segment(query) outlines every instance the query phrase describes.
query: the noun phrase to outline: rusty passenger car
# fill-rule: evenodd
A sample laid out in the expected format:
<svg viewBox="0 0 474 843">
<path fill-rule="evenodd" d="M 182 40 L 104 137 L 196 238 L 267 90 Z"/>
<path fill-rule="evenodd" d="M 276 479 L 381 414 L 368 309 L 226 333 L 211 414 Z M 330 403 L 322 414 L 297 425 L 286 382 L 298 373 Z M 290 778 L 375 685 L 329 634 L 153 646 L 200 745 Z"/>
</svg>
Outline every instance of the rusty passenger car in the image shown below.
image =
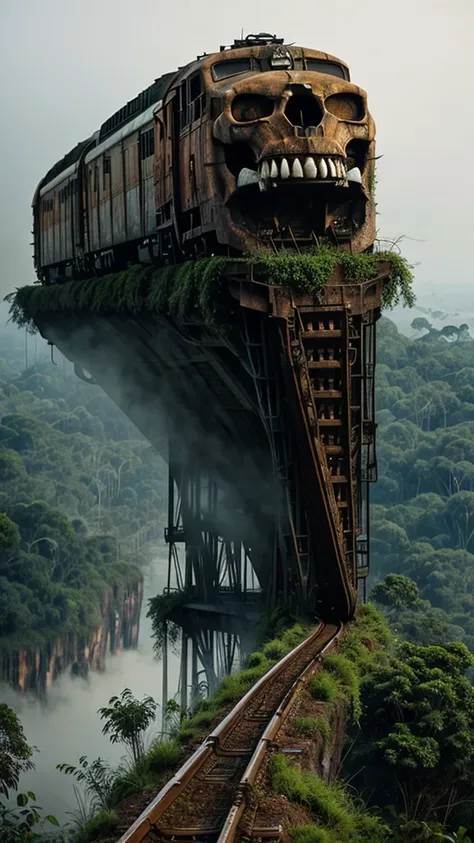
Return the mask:
<svg viewBox="0 0 474 843">
<path fill-rule="evenodd" d="M 264 34 L 234 42 L 233 46 L 199 58 L 176 72 L 164 75 L 106 121 L 99 130 L 72 150 L 48 172 L 37 188 L 33 202 L 35 267 L 42 281 L 84 277 L 121 268 L 130 262 L 175 262 L 205 254 L 239 254 L 263 250 L 312 246 L 324 234 L 340 247 L 362 252 L 371 248 L 375 237 L 375 213 L 371 193 L 375 154 L 375 129 L 364 91 L 352 83 L 346 63 L 321 51 L 283 44 L 283 40 Z"/>
</svg>

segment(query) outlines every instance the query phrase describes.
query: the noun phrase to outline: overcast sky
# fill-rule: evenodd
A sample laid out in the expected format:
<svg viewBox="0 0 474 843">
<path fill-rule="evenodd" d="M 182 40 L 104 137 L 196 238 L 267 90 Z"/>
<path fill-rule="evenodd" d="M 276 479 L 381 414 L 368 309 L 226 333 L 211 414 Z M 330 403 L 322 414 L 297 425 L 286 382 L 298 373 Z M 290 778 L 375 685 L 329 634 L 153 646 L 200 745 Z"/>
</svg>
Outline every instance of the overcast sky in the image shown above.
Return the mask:
<svg viewBox="0 0 474 843">
<path fill-rule="evenodd" d="M 441 295 L 448 285 L 456 306 L 474 307 L 472 256 L 474 235 L 474 158 L 471 145 L 474 126 L 474 50 L 474 0 L 337 0 L 301 0 L 297 3 L 280 0 L 208 0 L 199 4 L 196 0 L 35 0 L 0 0 L 0 46 L 1 108 L 0 163 L 1 170 L 0 293 L 31 282 L 31 199 L 36 185 L 49 167 L 156 77 L 192 60 L 198 53 L 212 52 L 245 32 L 271 31 L 289 42 L 330 52 L 349 63 L 353 81 L 368 91 L 370 108 L 376 120 L 379 161 L 377 191 L 379 236 L 395 238 L 406 234 L 404 252 L 417 266 L 417 289 L 422 295 L 431 290 Z"/>
</svg>

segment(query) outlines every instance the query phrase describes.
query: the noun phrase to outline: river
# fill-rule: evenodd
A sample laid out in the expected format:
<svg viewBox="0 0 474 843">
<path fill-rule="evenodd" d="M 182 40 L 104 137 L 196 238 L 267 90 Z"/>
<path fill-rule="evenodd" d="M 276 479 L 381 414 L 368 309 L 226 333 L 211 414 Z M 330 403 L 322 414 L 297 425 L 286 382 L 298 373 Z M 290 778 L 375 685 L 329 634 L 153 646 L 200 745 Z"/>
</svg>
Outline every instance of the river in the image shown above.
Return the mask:
<svg viewBox="0 0 474 843">
<path fill-rule="evenodd" d="M 37 802 L 46 813 L 54 813 L 61 822 L 67 821 L 69 812 L 78 808 L 73 788 L 74 780 L 55 769 L 57 764 L 63 762 L 76 764 L 80 756 L 85 755 L 91 760 L 99 756 L 116 766 L 125 753 L 123 745 L 113 744 L 101 732 L 102 723 L 96 711 L 127 686 L 138 699 L 148 694 L 161 703 L 162 696 L 163 666 L 162 658 L 155 656 L 151 622 L 146 616 L 149 598 L 163 591 L 167 578 L 167 554 L 164 546 L 158 549 L 157 555 L 144 572 L 144 597 L 141 612 L 138 645 L 136 649 L 121 650 L 113 655 L 107 654 L 105 671 L 90 670 L 86 679 L 71 676 L 71 671 L 67 670 L 55 680 L 43 699 L 31 693 L 19 694 L 3 682 L 0 686 L 0 700 L 10 705 L 20 717 L 28 742 L 40 751 L 34 755 L 35 770 L 22 775 L 19 790 L 32 790 L 36 794 Z M 178 691 L 181 663 L 179 645 L 167 648 L 168 674 L 168 698 L 176 697 Z M 146 743 L 159 731 L 161 720 L 161 705 L 155 723 L 146 736 Z M 239 667 L 239 655 L 237 650 L 233 667 Z"/>
</svg>

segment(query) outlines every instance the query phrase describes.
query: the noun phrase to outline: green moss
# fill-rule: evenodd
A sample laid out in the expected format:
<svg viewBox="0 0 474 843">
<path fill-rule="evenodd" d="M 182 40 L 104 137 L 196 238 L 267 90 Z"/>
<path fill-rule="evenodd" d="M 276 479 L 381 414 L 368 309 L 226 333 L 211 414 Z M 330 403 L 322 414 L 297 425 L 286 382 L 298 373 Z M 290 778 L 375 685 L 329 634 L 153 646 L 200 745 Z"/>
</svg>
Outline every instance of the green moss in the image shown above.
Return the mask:
<svg viewBox="0 0 474 843">
<path fill-rule="evenodd" d="M 292 839 L 296 843 L 338 843 L 337 839 L 331 831 L 314 825 L 305 825 L 303 826 L 297 826 L 289 832 Z"/>
<path fill-rule="evenodd" d="M 290 838 L 297 843 L 338 843 L 337 839 L 331 831 L 329 831 L 325 828 L 320 828 L 315 825 L 297 825 L 296 827 L 290 830 Z"/>
<path fill-rule="evenodd" d="M 392 252 L 354 254 L 338 251 L 324 244 L 311 253 L 295 254 L 284 252 L 277 255 L 261 254 L 240 260 L 216 257 L 191 261 L 170 267 L 132 266 L 126 270 L 99 278 L 55 284 L 24 287 L 7 296 L 13 321 L 34 331 L 36 317 L 42 313 L 52 313 L 86 311 L 100 314 L 153 312 L 163 314 L 181 314 L 195 312 L 207 323 L 214 326 L 225 326 L 236 305 L 228 292 L 225 275 L 228 264 L 237 262 L 253 265 L 256 279 L 264 283 L 291 287 L 302 292 L 317 293 L 332 276 L 338 264 L 342 267 L 346 282 L 359 283 L 370 280 L 378 274 L 378 261 L 387 261 L 390 265 L 390 274 L 384 286 L 383 307 L 391 307 L 401 302 L 411 307 L 414 302 L 412 269 L 403 257 Z"/>
<path fill-rule="evenodd" d="M 323 717 L 308 717 L 296 717 L 294 720 L 293 725 L 296 731 L 304 737 L 313 738 L 319 733 L 326 741 L 329 738 L 330 732 L 329 722 Z"/>
</svg>

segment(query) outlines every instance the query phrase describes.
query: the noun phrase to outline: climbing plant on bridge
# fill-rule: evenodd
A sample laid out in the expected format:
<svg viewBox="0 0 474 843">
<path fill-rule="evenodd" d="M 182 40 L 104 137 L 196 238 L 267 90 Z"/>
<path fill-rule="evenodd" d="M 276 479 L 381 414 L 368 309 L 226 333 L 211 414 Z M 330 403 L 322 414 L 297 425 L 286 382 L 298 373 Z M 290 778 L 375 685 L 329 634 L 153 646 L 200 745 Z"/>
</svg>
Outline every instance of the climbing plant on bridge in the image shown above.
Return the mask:
<svg viewBox="0 0 474 843">
<path fill-rule="evenodd" d="M 338 251 L 326 245 L 322 245 L 313 252 L 305 254 L 284 253 L 277 255 L 262 254 L 242 259 L 215 257 L 186 262 L 176 266 L 160 267 L 134 265 L 123 271 L 99 278 L 46 285 L 37 285 L 20 288 L 8 296 L 12 319 L 19 325 L 34 330 L 36 317 L 41 314 L 84 311 L 100 314 L 141 313 L 179 314 L 197 312 L 208 323 L 215 325 L 224 323 L 232 312 L 233 302 L 225 283 L 227 271 L 231 265 L 240 264 L 252 265 L 255 277 L 259 282 L 290 287 L 303 292 L 317 293 L 331 277 L 339 265 L 346 283 L 359 283 L 369 281 L 378 275 L 380 262 L 388 262 L 390 269 L 383 291 L 383 306 L 390 307 L 401 302 L 409 306 L 414 304 L 412 268 L 402 256 L 394 252 L 381 252 L 370 254 L 354 254 Z"/>
</svg>

